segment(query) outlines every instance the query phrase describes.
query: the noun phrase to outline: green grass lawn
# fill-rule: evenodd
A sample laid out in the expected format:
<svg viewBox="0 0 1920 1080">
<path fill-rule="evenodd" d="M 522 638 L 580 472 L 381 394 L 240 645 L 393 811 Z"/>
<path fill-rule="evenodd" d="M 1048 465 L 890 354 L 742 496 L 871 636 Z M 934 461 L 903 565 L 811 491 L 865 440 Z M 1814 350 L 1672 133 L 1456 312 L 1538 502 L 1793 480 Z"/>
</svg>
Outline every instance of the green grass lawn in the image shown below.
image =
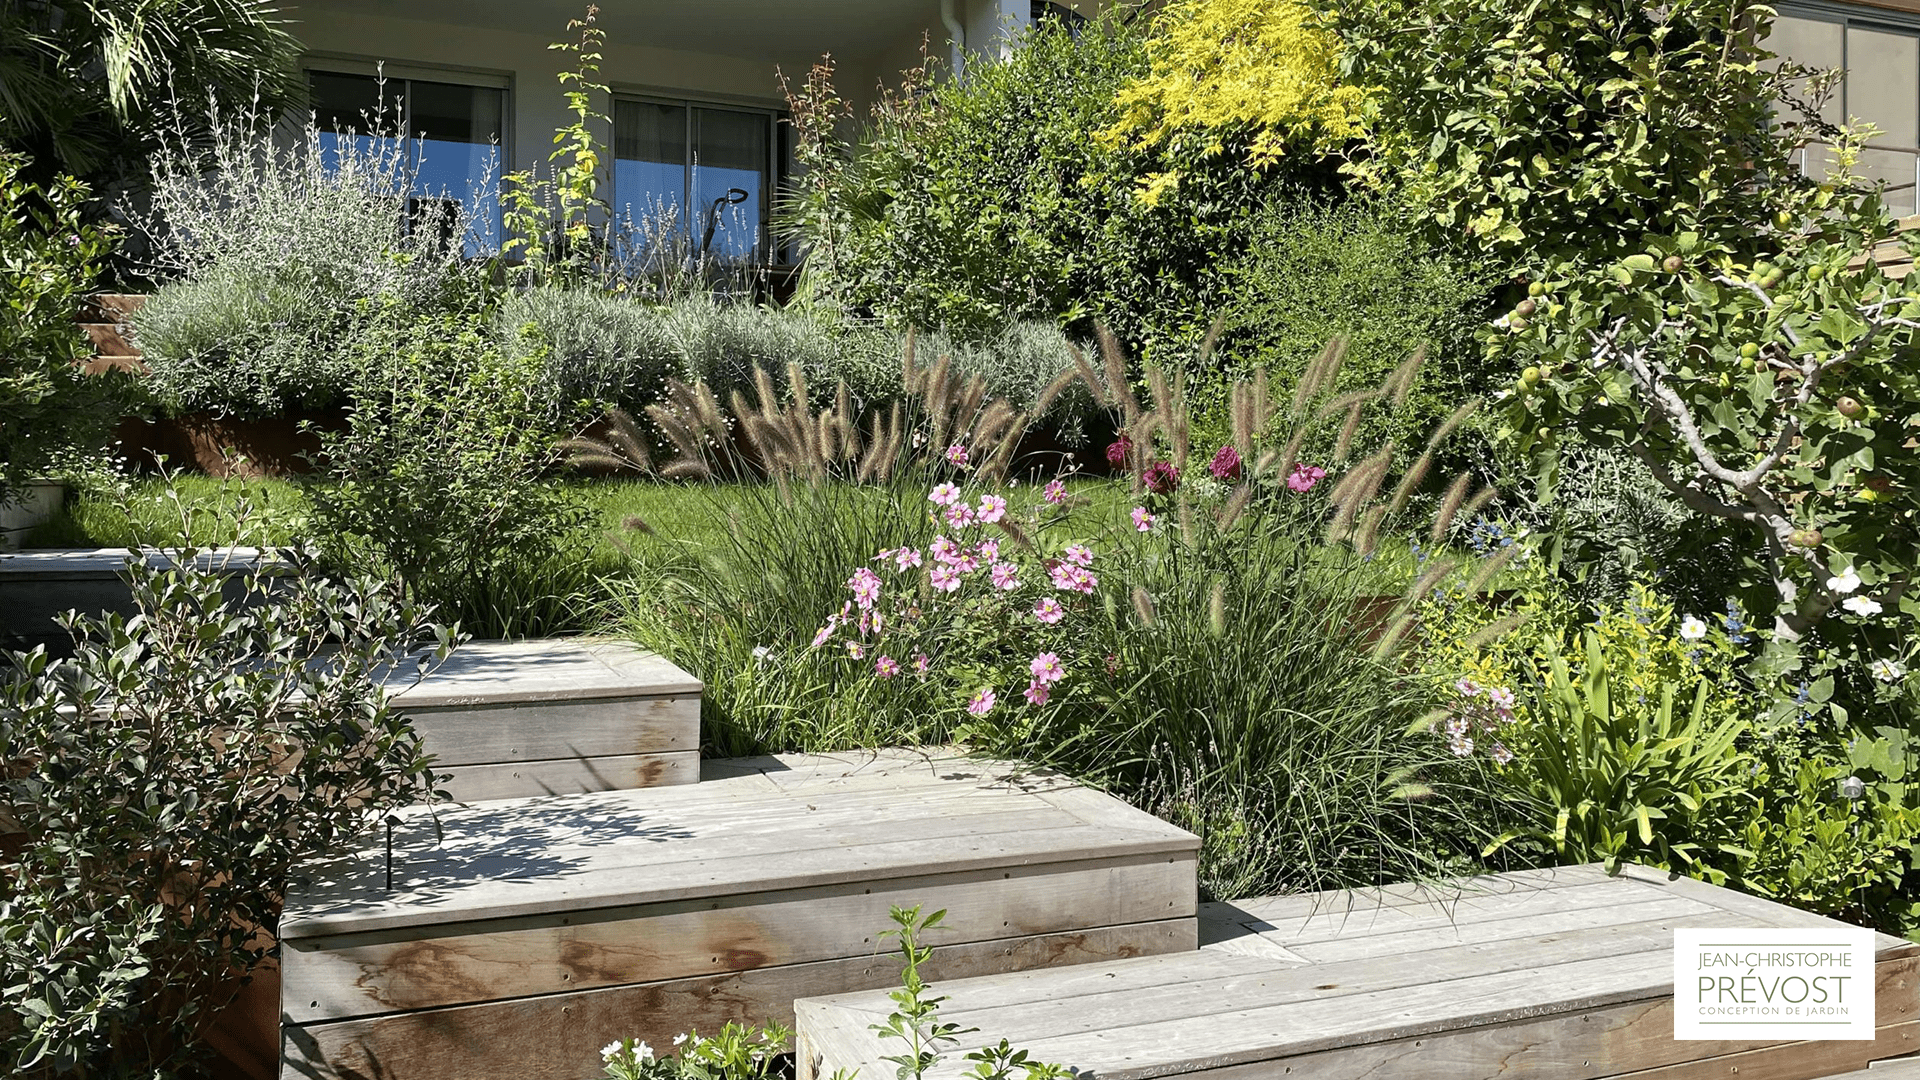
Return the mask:
<svg viewBox="0 0 1920 1080">
<path fill-rule="evenodd" d="M 290 543 L 300 532 L 308 504 L 304 481 L 277 479 L 227 480 L 187 475 L 168 479 L 148 478 L 135 481 L 123 496 L 71 493 L 61 513 L 26 536 L 26 548 L 172 546 L 185 542 L 203 547 L 234 543 L 243 507 L 247 511 L 250 542 L 271 545 Z M 593 510 L 593 560 L 600 573 L 616 569 L 623 555 L 614 538 L 646 561 L 688 559 L 725 545 L 730 509 L 750 501 L 773 497 L 768 490 L 723 483 L 678 484 L 646 480 L 557 480 Z M 1086 477 L 1070 484 L 1073 496 L 1086 500 L 1089 519 L 1122 522 L 1137 499 L 1122 482 Z M 1384 539 L 1376 562 L 1382 593 L 1398 592 L 1410 579 L 1415 569 L 1404 539 Z M 873 498 L 886 498 L 891 493 L 875 488 Z"/>
</svg>

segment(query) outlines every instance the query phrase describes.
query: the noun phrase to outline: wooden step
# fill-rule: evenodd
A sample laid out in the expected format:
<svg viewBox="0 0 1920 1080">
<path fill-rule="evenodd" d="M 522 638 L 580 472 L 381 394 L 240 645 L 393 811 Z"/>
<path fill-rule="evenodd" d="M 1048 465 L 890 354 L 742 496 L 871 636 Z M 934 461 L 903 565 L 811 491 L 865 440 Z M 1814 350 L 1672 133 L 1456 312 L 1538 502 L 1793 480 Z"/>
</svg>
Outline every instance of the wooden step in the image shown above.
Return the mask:
<svg viewBox="0 0 1920 1080">
<path fill-rule="evenodd" d="M 436 759 L 435 770 L 451 776 L 443 787 L 454 800 L 463 802 L 693 783 L 698 780 L 700 682 L 662 658 L 625 643 L 574 639 L 473 642 L 461 646 L 423 681 L 399 691 L 392 700 L 406 713 Z"/>
<path fill-rule="evenodd" d="M 1194 953 L 940 983 L 942 1021 L 979 1029 L 927 1074 L 931 1079 L 962 1076 L 964 1051 L 1004 1038 L 1033 1056 L 1105 1080 L 1201 1074 L 1212 1080 L 1292 1076 L 1327 1080 L 1490 1080 L 1634 1077 L 1795 1080 L 1825 1076 L 1920 1048 L 1919 946 L 1882 935 L 1876 969 L 1877 1040 L 1850 1042 L 1677 1041 L 1671 1036 L 1674 927 L 1838 926 L 1829 920 L 1732 891 L 1632 867 L 1611 878 L 1596 866 L 1503 875 L 1450 892 L 1412 887 L 1267 899 L 1209 906 L 1201 914 L 1205 948 Z M 800 1080 L 814 1080 L 857 1068 L 867 1078 L 890 1076 L 902 1043 L 875 1034 L 894 1006 L 882 993 L 862 993 L 796 1002 Z"/>
<path fill-rule="evenodd" d="M 1866 1069 L 1856 1070 L 1831 1076 L 1826 1080 L 1920 1080 L 1920 1059 L 1910 1058 L 1899 1058 L 1872 1062 Z"/>
<path fill-rule="evenodd" d="M 929 934 L 935 975 L 951 978 L 1193 949 L 1196 944 L 1195 837 L 1093 790 L 1013 764 L 885 751 L 881 754 L 710 762 L 700 784 L 408 811 L 394 833 L 392 893 L 385 889 L 385 850 L 377 843 L 291 889 L 279 930 L 283 946 L 283 1077 L 408 1080 L 580 1080 L 600 1073 L 599 1049 L 616 1038 L 639 1037 L 660 1048 L 689 1028 L 714 1033 L 725 1021 L 791 1021 L 794 998 L 892 985 L 899 972 L 886 931 L 892 905 L 949 910 L 946 926 Z"/>
<path fill-rule="evenodd" d="M 136 610 L 122 572 L 131 552 L 124 548 L 92 549 L 48 549 L 0 554 L 0 632 L 0 646 L 28 648 L 43 644 L 60 656 L 70 651 L 71 637 L 54 622 L 59 614 L 73 608 L 90 615 L 108 611 L 131 615 Z M 195 564 L 203 570 L 248 571 L 257 565 L 262 553 L 255 548 L 217 548 L 199 554 Z M 142 553 L 149 565 L 166 566 L 172 557 L 155 549 Z"/>
</svg>

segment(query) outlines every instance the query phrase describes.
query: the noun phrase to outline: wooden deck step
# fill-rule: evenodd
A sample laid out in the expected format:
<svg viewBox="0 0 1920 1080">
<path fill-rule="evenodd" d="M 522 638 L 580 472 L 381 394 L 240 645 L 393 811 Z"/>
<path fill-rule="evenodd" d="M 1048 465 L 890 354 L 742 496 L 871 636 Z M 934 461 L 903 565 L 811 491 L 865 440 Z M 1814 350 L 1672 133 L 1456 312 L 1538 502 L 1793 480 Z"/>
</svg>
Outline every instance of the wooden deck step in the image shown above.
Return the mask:
<svg viewBox="0 0 1920 1080">
<path fill-rule="evenodd" d="M 1033 1056 L 1102 1080 L 1198 1075 L 1214 1080 L 1293 1076 L 1322 1080 L 1562 1080 L 1602 1077 L 1801 1080 L 1863 1067 L 1872 1060 L 1920 1050 L 1919 946 L 1883 935 L 1877 955 L 1876 1041 L 1787 1043 L 1679 1041 L 1672 1039 L 1672 930 L 1677 926 L 1834 926 L 1829 920 L 1738 893 L 1633 867 L 1611 878 L 1594 866 L 1481 878 L 1454 892 L 1405 887 L 1208 905 L 1201 913 L 1203 948 L 1195 953 L 939 983 L 942 1020 L 979 1030 L 927 1075 L 960 1077 L 965 1050 L 1004 1038 Z M 881 1041 L 869 1025 L 884 1022 L 893 1006 L 883 994 L 863 993 L 797 1002 L 800 1080 L 858 1068 L 862 1077 L 888 1077 L 902 1043 Z"/>
<path fill-rule="evenodd" d="M 637 1036 L 661 1048 L 686 1029 L 714 1032 L 726 1021 L 791 1021 L 794 998 L 891 985 L 900 971 L 884 932 L 892 905 L 948 909 L 946 926 L 930 934 L 934 975 L 953 978 L 1196 948 L 1195 837 L 1098 792 L 1009 763 L 891 752 L 837 757 L 801 756 L 710 762 L 700 784 L 409 811 L 394 833 L 392 893 L 385 888 L 385 854 L 379 845 L 325 869 L 290 892 L 283 918 L 283 1077 L 406 1080 L 582 1080 L 600 1073 L 599 1049 L 616 1038 Z"/>
<path fill-rule="evenodd" d="M 624 643 L 573 639 L 518 641 L 476 641 L 461 646 L 424 680 L 397 693 L 394 698 L 437 759 L 435 769 L 452 775 L 444 789 L 459 802 L 693 783 L 698 780 L 700 682 L 661 657 Z"/>
<path fill-rule="evenodd" d="M 1865 1069 L 1856 1070 L 1830 1077 L 1826 1080 L 1920 1080 L 1920 1059 L 1910 1058 L 1900 1058 L 1873 1062 Z"/>
</svg>

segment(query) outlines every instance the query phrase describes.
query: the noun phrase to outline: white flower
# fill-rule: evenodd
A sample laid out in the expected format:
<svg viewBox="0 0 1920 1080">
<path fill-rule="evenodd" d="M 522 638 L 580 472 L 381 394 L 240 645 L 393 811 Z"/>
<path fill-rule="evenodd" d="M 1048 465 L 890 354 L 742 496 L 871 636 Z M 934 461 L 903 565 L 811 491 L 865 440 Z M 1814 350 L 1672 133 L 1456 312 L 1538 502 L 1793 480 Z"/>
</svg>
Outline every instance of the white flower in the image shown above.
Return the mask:
<svg viewBox="0 0 1920 1080">
<path fill-rule="evenodd" d="M 688 1036 L 685 1032 L 680 1034 L 675 1036 L 672 1041 L 674 1046 L 679 1046 L 687 1042 Z"/>
<path fill-rule="evenodd" d="M 1905 677 L 1906 671 L 1903 666 L 1896 661 L 1888 659 L 1882 659 L 1873 662 L 1870 666 L 1870 670 L 1875 678 L 1885 683 L 1897 683 Z"/>
<path fill-rule="evenodd" d="M 1846 610 L 1856 615 L 1864 617 L 1870 617 L 1881 613 L 1883 609 L 1880 603 L 1868 597 L 1862 596 L 1853 596 L 1844 601 L 1842 605 Z"/>
<path fill-rule="evenodd" d="M 635 1046 L 634 1051 L 634 1059 L 637 1061 L 647 1061 L 653 1059 L 654 1053 L 651 1047 L 644 1041 L 638 1041 Z"/>
<path fill-rule="evenodd" d="M 611 1062 L 620 1056 L 622 1049 L 622 1043 L 617 1040 L 604 1047 L 601 1052 L 604 1061 Z"/>
<path fill-rule="evenodd" d="M 1682 620 L 1679 631 L 1681 637 L 1688 641 L 1699 641 L 1704 639 L 1708 629 L 1706 623 L 1697 616 L 1689 615 Z"/>
<path fill-rule="evenodd" d="M 1838 574 L 1827 579 L 1826 585 L 1829 590 L 1842 594 L 1851 594 L 1861 586 L 1862 582 L 1853 568 L 1849 567 Z"/>
</svg>

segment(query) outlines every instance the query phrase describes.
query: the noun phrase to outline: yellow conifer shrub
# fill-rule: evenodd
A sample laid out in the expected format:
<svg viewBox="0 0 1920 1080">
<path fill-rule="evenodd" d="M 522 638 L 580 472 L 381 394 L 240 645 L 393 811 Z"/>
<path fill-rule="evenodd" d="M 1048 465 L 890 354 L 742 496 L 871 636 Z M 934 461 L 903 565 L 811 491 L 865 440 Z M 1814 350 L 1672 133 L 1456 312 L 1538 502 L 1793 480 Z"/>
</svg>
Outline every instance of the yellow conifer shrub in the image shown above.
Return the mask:
<svg viewBox="0 0 1920 1080">
<path fill-rule="evenodd" d="M 1252 130 L 1247 163 L 1257 168 L 1271 165 L 1291 148 L 1320 152 L 1361 134 L 1366 90 L 1339 82 L 1340 39 L 1317 22 L 1313 10 L 1297 0 L 1175 0 L 1159 17 L 1148 45 L 1151 71 L 1115 95 L 1121 118 L 1100 134 L 1111 145 L 1196 151 L 1204 156 L 1222 153 L 1229 133 Z M 1150 205 L 1178 183 L 1178 173 L 1154 173 L 1142 179 L 1140 197 Z"/>
</svg>

